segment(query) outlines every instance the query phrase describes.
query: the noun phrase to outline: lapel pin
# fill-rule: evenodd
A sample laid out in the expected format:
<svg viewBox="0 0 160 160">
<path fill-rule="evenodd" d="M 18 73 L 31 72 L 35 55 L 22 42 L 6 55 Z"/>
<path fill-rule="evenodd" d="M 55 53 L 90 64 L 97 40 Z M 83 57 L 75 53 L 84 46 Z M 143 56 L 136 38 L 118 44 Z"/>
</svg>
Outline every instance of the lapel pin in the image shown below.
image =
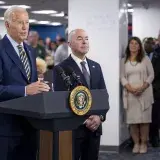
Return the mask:
<svg viewBox="0 0 160 160">
<path fill-rule="evenodd" d="M 91 66 L 94 68 L 95 68 L 95 66 Z"/>
</svg>

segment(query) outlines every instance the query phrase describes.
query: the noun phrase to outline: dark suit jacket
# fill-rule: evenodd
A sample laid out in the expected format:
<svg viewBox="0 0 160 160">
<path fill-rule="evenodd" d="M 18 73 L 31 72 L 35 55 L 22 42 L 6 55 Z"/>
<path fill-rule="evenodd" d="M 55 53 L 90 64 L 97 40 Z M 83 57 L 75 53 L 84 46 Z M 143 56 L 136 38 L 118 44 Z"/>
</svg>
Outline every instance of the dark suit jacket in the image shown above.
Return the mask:
<svg viewBox="0 0 160 160">
<path fill-rule="evenodd" d="M 20 97 L 24 97 L 25 95 L 25 86 L 33 82 L 37 81 L 36 60 L 34 56 L 35 54 L 32 48 L 31 48 L 27 45 L 24 42 L 24 47 L 28 57 L 30 63 L 31 69 L 31 77 L 30 81 L 28 81 L 27 76 L 22 63 L 19 57 L 8 39 L 6 35 L 0 42 L 0 101 L 4 101 Z M 1 135 L 10 136 L 18 136 L 23 134 L 25 128 L 27 131 L 27 126 L 24 125 L 28 123 L 22 118 L 23 117 L 17 116 L 4 114 L 0 114 L 0 137 Z"/>
<path fill-rule="evenodd" d="M 152 58 L 152 63 L 154 71 L 155 76 L 152 85 L 153 83 L 153 87 L 154 99 L 159 99 L 160 101 L 160 53 L 159 53 L 156 51 L 155 51 Z"/>
<path fill-rule="evenodd" d="M 91 79 L 90 82 L 90 89 L 106 89 L 106 88 L 102 72 L 101 68 L 99 64 L 87 58 L 87 62 L 89 67 Z M 81 81 L 84 86 L 88 87 L 87 84 L 87 83 L 80 69 L 76 63 L 72 58 L 70 55 L 68 58 L 58 65 L 60 65 L 65 71 L 65 67 L 68 66 L 70 66 L 73 70 L 74 68 L 75 73 L 80 76 Z M 54 90 L 57 91 L 63 91 L 67 90 L 67 89 L 64 84 L 64 83 L 59 75 L 57 71 L 57 66 L 55 66 L 53 70 L 53 82 Z M 77 136 L 85 136 L 85 131 L 89 130 L 86 127 L 82 126 L 81 125 L 77 131 Z M 100 126 L 98 130 L 94 133 L 97 135 L 101 135 L 102 133 L 102 126 Z M 72 83 L 73 85 L 73 89 L 77 85 L 75 81 L 71 78 Z M 107 115 L 103 115 L 104 117 Z"/>
</svg>

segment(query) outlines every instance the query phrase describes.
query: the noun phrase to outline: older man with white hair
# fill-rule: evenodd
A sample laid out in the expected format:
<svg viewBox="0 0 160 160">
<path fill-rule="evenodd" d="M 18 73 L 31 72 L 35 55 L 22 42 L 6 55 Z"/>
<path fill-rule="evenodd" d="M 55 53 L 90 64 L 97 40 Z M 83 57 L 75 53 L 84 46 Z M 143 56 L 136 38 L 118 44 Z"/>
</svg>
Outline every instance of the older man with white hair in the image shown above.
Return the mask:
<svg viewBox="0 0 160 160">
<path fill-rule="evenodd" d="M 49 91 L 49 86 L 41 82 L 37 81 L 36 60 L 34 56 L 34 50 L 26 44 L 25 45 L 24 41 L 27 37 L 29 28 L 29 18 L 28 14 L 26 10 L 17 6 L 13 6 L 5 11 L 4 16 L 5 25 L 7 33 L 0 42 L 0 101 L 4 101 L 17 98 L 35 94 Z M 37 139 L 36 135 L 36 131 L 23 117 L 19 116 L 2 113 L 0 113 L 0 160 L 36 160 L 37 148 L 36 139 Z"/>
</svg>

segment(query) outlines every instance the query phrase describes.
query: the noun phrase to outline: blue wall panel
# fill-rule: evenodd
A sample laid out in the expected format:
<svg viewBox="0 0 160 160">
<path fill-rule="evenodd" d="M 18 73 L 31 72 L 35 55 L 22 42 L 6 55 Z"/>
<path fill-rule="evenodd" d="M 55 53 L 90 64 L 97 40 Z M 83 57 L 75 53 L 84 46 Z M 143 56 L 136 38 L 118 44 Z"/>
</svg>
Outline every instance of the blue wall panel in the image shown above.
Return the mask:
<svg viewBox="0 0 160 160">
<path fill-rule="evenodd" d="M 63 26 L 54 26 L 38 25 L 30 25 L 30 30 L 32 30 L 37 31 L 42 39 L 45 40 L 46 37 L 49 37 L 54 41 L 57 35 L 61 35 L 60 36 L 65 38 L 65 27 Z"/>
</svg>

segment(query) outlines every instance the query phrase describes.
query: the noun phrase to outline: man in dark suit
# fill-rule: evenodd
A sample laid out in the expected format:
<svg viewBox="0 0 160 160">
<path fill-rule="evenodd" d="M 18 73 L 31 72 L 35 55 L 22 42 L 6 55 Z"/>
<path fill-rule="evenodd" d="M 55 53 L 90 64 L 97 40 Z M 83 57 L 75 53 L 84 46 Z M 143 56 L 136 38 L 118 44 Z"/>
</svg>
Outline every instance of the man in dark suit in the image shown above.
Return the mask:
<svg viewBox="0 0 160 160">
<path fill-rule="evenodd" d="M 29 26 L 29 19 L 27 11 L 24 9 L 16 6 L 12 6 L 5 12 L 4 17 L 5 24 L 7 33 L 4 37 L 0 42 L 0 102 L 26 96 L 32 95 L 43 92 L 49 91 L 49 86 L 41 82 L 37 81 L 36 63 L 34 55 L 34 50 L 24 43 L 23 41 L 27 38 Z M 19 116 L 0 113 L 0 160 L 36 160 L 37 148 L 36 140 L 37 140 L 36 134 L 36 130 L 30 125 L 24 117 Z"/>
<path fill-rule="evenodd" d="M 149 57 L 152 63 L 154 71 L 155 76 L 154 80 L 152 84 L 153 86 L 154 102 L 152 110 L 152 123 L 150 125 L 150 134 L 149 132 L 150 143 L 151 143 L 153 147 L 159 147 L 159 133 L 160 113 L 160 54 L 156 48 L 154 51 L 154 39 L 152 38 L 148 38 L 145 42 L 144 46 L 146 53 Z"/>
<path fill-rule="evenodd" d="M 65 60 L 57 66 L 55 66 L 53 74 L 53 80 L 54 78 L 53 84 L 55 92 L 56 91 L 62 91 L 66 90 L 66 89 L 62 80 L 57 71 L 57 68 L 60 64 L 60 66 L 65 69 L 68 65 L 69 66 L 73 69 L 74 69 L 75 73 L 80 76 L 81 82 L 82 82 L 84 86 L 88 87 L 90 89 L 106 89 L 106 88 L 101 68 L 99 64 L 87 58 L 86 55 L 89 49 L 89 42 L 87 33 L 84 30 L 80 29 L 76 29 L 69 34 L 69 45 L 72 51 L 72 54 Z M 85 123 L 78 127 L 78 128 L 75 132 L 75 160 L 79 160 L 80 157 L 81 159 L 82 160 L 98 160 L 98 156 L 100 143 L 100 137 L 102 133 L 102 127 L 101 123 L 105 120 L 105 115 L 90 115 L 86 121 L 85 122 Z M 72 79 L 73 87 L 73 88 L 77 85 Z"/>
</svg>

